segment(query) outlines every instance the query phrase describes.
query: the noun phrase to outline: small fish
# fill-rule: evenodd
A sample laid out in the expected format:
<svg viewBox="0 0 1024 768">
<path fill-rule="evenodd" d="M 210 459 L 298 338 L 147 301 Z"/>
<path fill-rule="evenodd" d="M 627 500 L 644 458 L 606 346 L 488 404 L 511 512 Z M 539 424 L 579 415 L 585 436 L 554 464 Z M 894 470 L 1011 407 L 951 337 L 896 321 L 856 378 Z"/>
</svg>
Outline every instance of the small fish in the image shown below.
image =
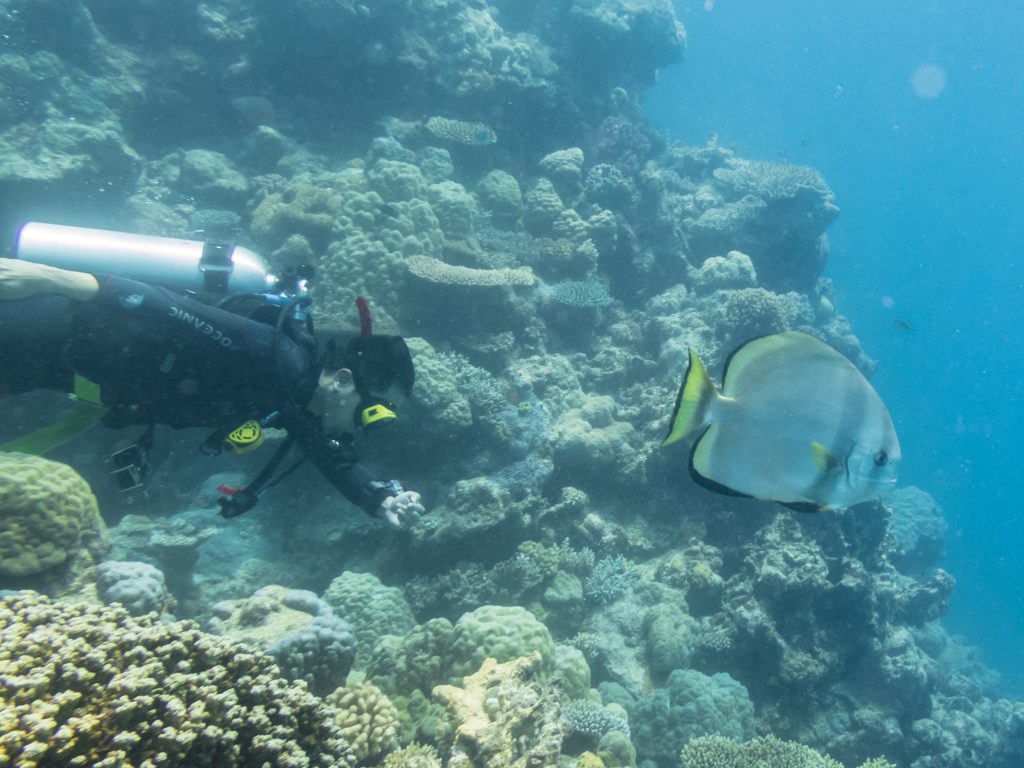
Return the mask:
<svg viewBox="0 0 1024 768">
<path fill-rule="evenodd" d="M 899 331 L 903 333 L 914 333 L 917 329 L 915 325 L 910 320 L 900 317 L 898 317 L 893 319 L 893 326 Z"/>
<path fill-rule="evenodd" d="M 721 393 L 715 388 L 695 351 L 689 350 L 689 362 L 663 446 L 700 434 L 688 458 L 690 473 L 698 483 L 715 492 L 775 501 L 804 513 L 853 505 L 873 498 L 895 482 L 901 453 L 893 422 L 881 398 L 855 366 L 832 347 L 808 334 L 791 331 L 750 340 L 732 352 L 726 364 Z"/>
</svg>

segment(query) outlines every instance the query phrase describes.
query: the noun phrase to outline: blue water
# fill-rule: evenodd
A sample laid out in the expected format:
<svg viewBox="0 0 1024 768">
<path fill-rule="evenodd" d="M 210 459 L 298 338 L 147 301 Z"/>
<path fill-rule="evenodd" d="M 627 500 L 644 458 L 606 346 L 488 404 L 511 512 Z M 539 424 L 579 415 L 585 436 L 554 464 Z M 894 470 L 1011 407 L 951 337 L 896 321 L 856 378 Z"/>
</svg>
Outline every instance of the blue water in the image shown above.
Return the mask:
<svg viewBox="0 0 1024 768">
<path fill-rule="evenodd" d="M 1024 694 L 1024 581 L 1021 436 L 1024 431 L 1024 348 L 1020 332 L 1024 315 L 1024 87 L 1024 4 L 1011 0 L 857 0 L 793 0 L 765 3 L 748 0 L 676 0 L 675 7 L 689 34 L 688 62 L 666 71 L 646 100 L 650 119 L 671 138 L 703 145 L 710 133 L 745 157 L 813 165 L 824 173 L 843 212 L 830 229 L 831 255 L 827 273 L 836 283 L 839 310 L 851 318 L 868 354 L 881 362 L 874 381 L 896 419 L 904 454 L 901 482 L 924 488 L 939 501 L 951 526 L 944 567 L 958 578 L 947 626 L 981 648 L 986 660 L 1003 673 L 1009 691 Z M 916 90 L 911 78 L 924 69 Z"/>
</svg>

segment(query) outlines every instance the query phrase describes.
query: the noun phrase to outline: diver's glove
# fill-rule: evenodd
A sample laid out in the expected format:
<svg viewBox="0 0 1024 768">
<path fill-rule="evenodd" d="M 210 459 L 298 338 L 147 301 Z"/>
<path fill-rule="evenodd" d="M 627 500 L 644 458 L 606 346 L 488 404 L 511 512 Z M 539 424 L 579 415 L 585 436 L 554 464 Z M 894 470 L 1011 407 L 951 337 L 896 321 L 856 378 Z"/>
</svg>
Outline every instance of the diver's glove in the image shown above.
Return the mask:
<svg viewBox="0 0 1024 768">
<path fill-rule="evenodd" d="M 402 491 L 396 495 L 385 498 L 381 504 L 378 512 L 379 516 L 386 520 L 392 526 L 402 529 L 407 528 L 414 524 L 425 511 L 420 494 L 414 491 Z"/>
</svg>

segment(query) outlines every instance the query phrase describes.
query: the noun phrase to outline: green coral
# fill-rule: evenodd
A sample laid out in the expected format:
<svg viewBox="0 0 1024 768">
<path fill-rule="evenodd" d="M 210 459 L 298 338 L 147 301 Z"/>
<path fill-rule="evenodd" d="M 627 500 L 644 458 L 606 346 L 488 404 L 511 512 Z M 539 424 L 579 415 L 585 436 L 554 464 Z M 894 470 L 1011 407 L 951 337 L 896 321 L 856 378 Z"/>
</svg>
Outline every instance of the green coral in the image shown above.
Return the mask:
<svg viewBox="0 0 1024 768">
<path fill-rule="evenodd" d="M 85 480 L 70 466 L 39 457 L 13 453 L 0 453 L 0 563 L 0 576 L 21 577 L 37 574 L 64 563 L 83 549 L 98 553 L 107 546 L 106 528 L 100 516 L 95 498 Z"/>
<path fill-rule="evenodd" d="M 444 682 L 447 650 L 451 642 L 453 626 L 446 618 L 435 618 L 415 627 L 402 637 L 391 635 L 381 638 L 370 653 L 366 671 L 367 678 L 384 690 L 389 696 L 407 695 L 416 690 L 428 696 L 434 685 Z"/>
<path fill-rule="evenodd" d="M 312 766 L 351 768 L 357 763 L 329 708 L 307 690 L 305 684 L 285 681 L 270 657 L 228 639 L 204 633 L 192 622 L 160 623 L 153 614 L 134 619 L 122 607 L 55 603 L 32 592 L 21 592 L 0 601 L 0 676 L 6 682 L 0 689 L 0 764 L 27 766 L 113 766 L 158 765 L 168 768 L 267 766 L 284 768 Z"/>
<path fill-rule="evenodd" d="M 555 644 L 548 629 L 531 613 L 522 607 L 486 605 L 461 616 L 454 626 L 449 654 L 449 675 L 454 678 L 460 678 L 476 671 L 487 657 L 503 663 L 538 651 L 542 660 L 543 670 L 548 671 L 553 669 L 555 657 Z"/>
<path fill-rule="evenodd" d="M 773 736 L 759 737 L 742 744 L 720 736 L 713 735 L 697 737 L 688 742 L 681 751 L 683 768 L 748 768 L 753 765 L 762 768 L 843 768 L 841 763 L 806 746 L 792 741 L 783 741 Z M 894 768 L 893 764 L 883 758 L 875 758 L 864 763 L 860 768 Z"/>
<path fill-rule="evenodd" d="M 465 430 L 471 426 L 473 421 L 471 405 L 460 391 L 458 381 L 450 366 L 427 341 L 421 338 L 414 337 L 406 339 L 413 361 L 416 372 L 416 378 L 413 390 L 413 399 L 416 404 L 426 409 L 430 417 L 429 421 L 433 422 L 441 433 L 452 434 Z"/>
<path fill-rule="evenodd" d="M 357 641 L 356 667 L 361 668 L 366 665 L 373 647 L 382 636 L 390 634 L 402 635 L 416 627 L 416 621 L 399 588 L 385 586 L 374 574 L 346 571 L 332 581 L 323 594 L 323 599 L 335 612 L 353 626 Z"/>
</svg>

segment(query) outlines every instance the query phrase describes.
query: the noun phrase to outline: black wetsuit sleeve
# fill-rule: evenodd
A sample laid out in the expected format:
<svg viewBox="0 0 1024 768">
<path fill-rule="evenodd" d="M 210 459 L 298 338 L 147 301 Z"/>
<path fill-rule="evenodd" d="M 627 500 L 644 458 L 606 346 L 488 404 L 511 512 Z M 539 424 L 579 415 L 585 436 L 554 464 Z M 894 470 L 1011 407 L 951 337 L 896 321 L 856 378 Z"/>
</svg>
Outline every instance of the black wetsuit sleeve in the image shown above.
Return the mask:
<svg viewBox="0 0 1024 768">
<path fill-rule="evenodd" d="M 285 414 L 284 423 L 290 435 L 294 437 L 309 459 L 332 485 L 349 501 L 371 516 L 376 516 L 381 505 L 386 498 L 396 495 L 396 491 L 391 484 L 381 480 L 364 465 L 360 463 L 350 443 L 334 440 L 324 435 L 308 416 L 293 413 Z"/>
</svg>

